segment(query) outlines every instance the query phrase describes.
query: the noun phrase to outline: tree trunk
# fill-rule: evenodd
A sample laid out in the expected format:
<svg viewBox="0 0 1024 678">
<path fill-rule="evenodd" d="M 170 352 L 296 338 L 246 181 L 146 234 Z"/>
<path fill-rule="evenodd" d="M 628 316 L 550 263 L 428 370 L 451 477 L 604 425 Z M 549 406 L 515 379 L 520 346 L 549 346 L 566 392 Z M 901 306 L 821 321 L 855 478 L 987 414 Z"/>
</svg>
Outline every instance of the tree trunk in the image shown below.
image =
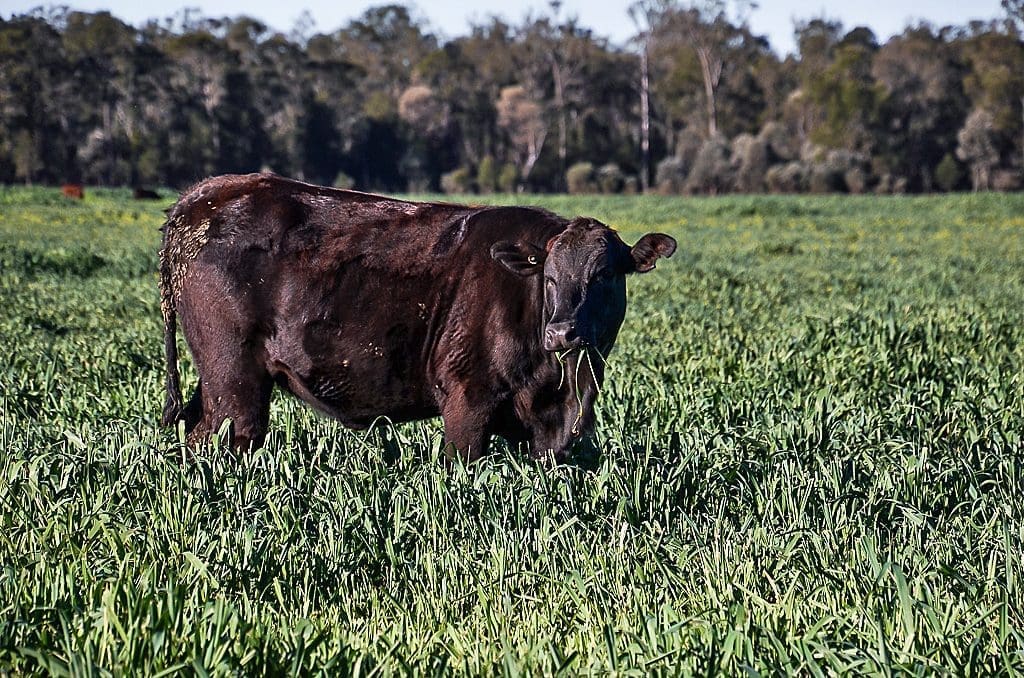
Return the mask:
<svg viewBox="0 0 1024 678">
<path fill-rule="evenodd" d="M 564 79 L 562 71 L 554 57 L 551 58 L 552 70 L 559 137 L 558 142 L 559 172 L 556 187 L 564 188 L 567 153 L 567 127 L 565 113 L 564 90 Z"/>
<path fill-rule="evenodd" d="M 641 123 L 641 183 L 642 193 L 648 193 L 650 186 L 650 119 L 649 96 L 649 68 L 647 42 L 645 38 L 641 53 L 641 85 L 640 89 Z"/>
<path fill-rule="evenodd" d="M 526 158 L 523 167 L 521 180 L 524 182 L 528 179 L 530 173 L 541 154 L 547 134 L 545 130 L 536 137 L 529 146 Z"/>
<path fill-rule="evenodd" d="M 106 181 L 107 185 L 113 185 L 113 174 L 116 163 L 116 155 L 113 142 L 112 125 L 112 113 L 108 95 L 104 92 L 104 101 L 102 111 L 102 120 L 107 159 L 106 176 Z"/>
<path fill-rule="evenodd" d="M 721 74 L 722 64 L 720 60 L 715 60 L 709 48 L 698 45 L 695 49 L 700 62 L 706 97 L 706 108 L 708 119 L 708 131 L 709 137 L 717 136 L 717 122 L 716 91 Z"/>
</svg>

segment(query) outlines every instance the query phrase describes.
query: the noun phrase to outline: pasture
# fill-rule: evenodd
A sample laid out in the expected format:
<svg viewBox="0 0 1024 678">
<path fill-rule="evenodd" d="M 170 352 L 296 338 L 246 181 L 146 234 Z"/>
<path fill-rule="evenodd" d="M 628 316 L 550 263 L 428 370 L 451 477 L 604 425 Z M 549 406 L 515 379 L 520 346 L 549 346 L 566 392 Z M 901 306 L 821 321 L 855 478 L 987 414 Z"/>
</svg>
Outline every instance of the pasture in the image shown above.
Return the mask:
<svg viewBox="0 0 1024 678">
<path fill-rule="evenodd" d="M 156 267 L 162 204 L 132 202 L 128 191 L 88 190 L 84 202 L 65 201 L 56 190 L 5 188 L 0 197 L 0 674 L 38 672 L 79 675 L 197 673 L 684 675 L 867 672 L 980 674 L 1024 672 L 1024 196 L 862 197 L 493 197 L 595 216 L 619 228 L 629 243 L 650 229 L 668 232 L 679 240 L 678 254 L 649 275 L 630 279 L 630 306 L 597 407 L 596 454 L 557 467 L 533 464 L 499 446 L 477 465 L 446 470 L 438 463 L 439 421 L 351 432 L 278 393 L 266 448 L 245 456 L 221 449 L 185 455 L 174 432 L 161 430 L 163 363 Z M 195 376 L 183 352 L 185 388 Z"/>
</svg>

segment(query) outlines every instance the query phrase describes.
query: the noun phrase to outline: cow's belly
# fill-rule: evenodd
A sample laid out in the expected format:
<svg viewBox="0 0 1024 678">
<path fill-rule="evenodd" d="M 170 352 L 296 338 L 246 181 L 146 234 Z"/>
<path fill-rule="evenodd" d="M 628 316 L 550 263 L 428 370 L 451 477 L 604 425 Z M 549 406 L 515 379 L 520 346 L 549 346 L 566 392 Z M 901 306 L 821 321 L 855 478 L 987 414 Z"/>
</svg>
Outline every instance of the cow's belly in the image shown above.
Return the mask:
<svg viewBox="0 0 1024 678">
<path fill-rule="evenodd" d="M 365 325 L 352 324 L 346 325 L 324 321 L 313 321 L 285 335 L 276 336 L 267 342 L 268 367 L 279 384 L 316 408 L 353 428 L 365 428 L 382 416 L 399 423 L 439 415 L 436 399 L 429 386 L 418 333 L 402 322 L 391 324 L 385 333 L 369 333 Z"/>
<path fill-rule="evenodd" d="M 392 280 L 386 275 L 354 263 L 331 275 L 302 269 L 302 261 L 294 261 L 287 274 L 274 282 L 273 335 L 265 339 L 269 368 L 279 382 L 308 403 L 352 427 L 367 427 L 380 416 L 403 422 L 438 415 L 438 397 L 428 375 L 433 333 L 443 324 L 444 314 L 435 310 L 445 307 L 432 280 Z"/>
</svg>

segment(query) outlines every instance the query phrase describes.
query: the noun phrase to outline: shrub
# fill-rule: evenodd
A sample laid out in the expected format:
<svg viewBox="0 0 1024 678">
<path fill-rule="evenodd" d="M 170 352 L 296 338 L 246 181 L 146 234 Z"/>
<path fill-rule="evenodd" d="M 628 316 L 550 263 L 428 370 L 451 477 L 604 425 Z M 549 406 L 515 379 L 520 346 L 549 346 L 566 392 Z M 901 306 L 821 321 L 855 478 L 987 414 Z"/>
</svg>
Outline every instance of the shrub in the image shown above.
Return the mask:
<svg viewBox="0 0 1024 678">
<path fill-rule="evenodd" d="M 845 184 L 842 172 L 832 165 L 827 163 L 815 163 L 811 168 L 808 180 L 808 190 L 812 193 L 820 194 L 842 192 L 845 188 Z"/>
<path fill-rule="evenodd" d="M 765 181 L 770 191 L 774 193 L 798 193 L 806 190 L 808 170 L 806 166 L 798 161 L 793 161 L 771 167 L 766 174 Z"/>
<path fill-rule="evenodd" d="M 762 139 L 748 134 L 741 134 L 734 139 L 732 145 L 732 161 L 735 174 L 734 178 L 735 190 L 747 193 L 761 192 L 764 188 L 764 179 L 768 168 L 769 154 L 768 144 Z"/>
<path fill-rule="evenodd" d="M 518 172 L 515 165 L 507 162 L 501 169 L 498 175 L 497 185 L 500 191 L 506 193 L 511 193 L 515 191 L 518 178 Z"/>
<path fill-rule="evenodd" d="M 797 136 L 788 131 L 785 125 L 775 121 L 767 122 L 757 136 L 758 140 L 766 145 L 769 155 L 769 164 L 779 160 L 787 161 L 795 159 L 799 154 L 799 149 L 795 148 Z"/>
<path fill-rule="evenodd" d="M 825 148 L 806 139 L 800 147 L 799 154 L 799 159 L 807 164 L 824 161 L 827 156 Z"/>
<path fill-rule="evenodd" d="M 441 176 L 441 186 L 443 191 L 447 194 L 462 194 L 471 192 L 472 188 L 472 179 L 470 170 L 466 167 L 460 167 Z"/>
<path fill-rule="evenodd" d="M 935 169 L 935 179 L 937 184 L 943 191 L 950 192 L 960 187 L 964 174 L 960 165 L 953 156 L 953 153 L 946 153 Z"/>
<path fill-rule="evenodd" d="M 993 173 L 992 180 L 992 189 L 1001 192 L 1014 192 L 1021 190 L 1021 175 L 1019 171 L 1007 169 L 998 169 Z"/>
<path fill-rule="evenodd" d="M 499 169 L 496 161 L 493 156 L 488 155 L 482 159 L 478 168 L 476 181 L 478 190 L 482 193 L 489 194 L 497 190 L 499 181 Z"/>
<path fill-rule="evenodd" d="M 657 164 L 655 176 L 655 184 L 659 193 L 664 194 L 681 194 L 685 184 L 688 166 L 682 158 L 674 156 L 669 156 Z"/>
<path fill-rule="evenodd" d="M 908 186 L 908 182 L 907 178 L 890 173 L 885 173 L 880 176 L 874 192 L 877 194 L 902 194 L 906 192 Z"/>
<path fill-rule="evenodd" d="M 566 181 L 569 193 L 576 194 L 595 193 L 597 187 L 595 179 L 594 165 L 589 162 L 580 162 L 571 166 L 566 173 Z"/>
<path fill-rule="evenodd" d="M 729 161 L 728 143 L 723 135 L 717 135 L 708 139 L 702 144 L 694 162 L 693 167 L 687 178 L 684 188 L 687 193 L 717 194 L 728 190 L 732 182 L 732 168 Z"/>
<path fill-rule="evenodd" d="M 345 189 L 349 189 L 353 188 L 355 182 L 352 178 L 344 172 L 339 172 L 335 178 L 333 184 L 334 188 Z"/>
<path fill-rule="evenodd" d="M 622 192 L 625 179 L 623 172 L 617 164 L 612 162 L 604 165 L 597 170 L 597 182 L 601 192 L 605 194 L 614 194 Z"/>
<path fill-rule="evenodd" d="M 879 175 L 878 181 L 874 189 L 874 193 L 880 195 L 889 194 L 892 192 L 893 178 L 891 173 L 886 172 Z"/>
<path fill-rule="evenodd" d="M 990 189 L 992 171 L 999 163 L 999 151 L 997 145 L 994 119 L 991 113 L 984 109 L 974 109 L 967 118 L 962 129 L 957 134 L 958 146 L 956 151 L 957 157 L 970 167 L 973 191 Z"/>
<path fill-rule="evenodd" d="M 865 170 L 859 167 L 854 167 L 849 169 L 844 173 L 843 177 L 847 190 L 852 194 L 862 194 L 867 191 L 868 183 L 868 176 Z"/>
<path fill-rule="evenodd" d="M 675 156 L 681 159 L 683 162 L 688 174 L 692 169 L 703 145 L 705 143 L 704 138 L 701 134 L 692 128 L 687 128 L 679 132 L 676 143 Z"/>
<path fill-rule="evenodd" d="M 813 193 L 831 193 L 848 191 L 855 193 L 862 193 L 867 189 L 868 177 L 866 170 L 868 163 L 867 158 L 861 154 L 842 149 L 836 149 L 825 152 L 824 149 L 816 148 L 809 155 L 817 159 L 809 163 L 808 190 Z"/>
</svg>

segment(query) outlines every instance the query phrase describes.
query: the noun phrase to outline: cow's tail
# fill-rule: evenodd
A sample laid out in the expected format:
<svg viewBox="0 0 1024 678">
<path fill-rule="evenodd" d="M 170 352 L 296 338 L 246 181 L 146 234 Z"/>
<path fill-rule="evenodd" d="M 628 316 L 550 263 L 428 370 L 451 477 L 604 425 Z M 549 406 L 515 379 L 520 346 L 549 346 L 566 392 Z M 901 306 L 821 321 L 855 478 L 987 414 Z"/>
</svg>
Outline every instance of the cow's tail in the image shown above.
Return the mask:
<svg viewBox="0 0 1024 678">
<path fill-rule="evenodd" d="M 177 322 L 175 296 L 172 279 L 173 273 L 168 241 L 173 235 L 174 220 L 171 218 L 173 210 L 163 228 L 163 240 L 160 252 L 160 289 L 161 309 L 164 327 L 164 346 L 166 362 L 166 399 L 161 420 L 163 426 L 174 426 L 182 417 L 184 406 L 181 392 L 176 335 Z"/>
</svg>

